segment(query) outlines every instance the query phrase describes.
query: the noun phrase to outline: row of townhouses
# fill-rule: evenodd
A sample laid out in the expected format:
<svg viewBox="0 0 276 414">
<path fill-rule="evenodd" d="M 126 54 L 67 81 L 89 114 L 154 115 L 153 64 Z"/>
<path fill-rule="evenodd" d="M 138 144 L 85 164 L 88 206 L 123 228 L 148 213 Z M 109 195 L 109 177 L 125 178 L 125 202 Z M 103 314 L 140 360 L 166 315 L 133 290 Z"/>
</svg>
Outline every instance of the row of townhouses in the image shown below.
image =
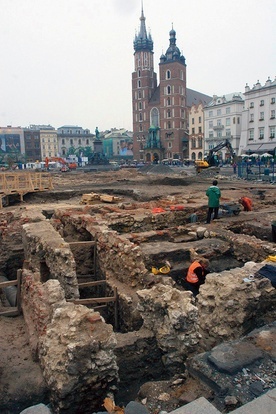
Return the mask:
<svg viewBox="0 0 276 414">
<path fill-rule="evenodd" d="M 91 133 L 89 129 L 84 129 L 78 126 L 66 125 L 56 129 L 50 125 L 31 125 L 25 128 L 8 126 L 6 127 L 0 127 L 0 163 L 4 164 L 8 162 L 10 157 L 16 163 L 30 163 L 38 161 L 45 161 L 46 158 L 50 159 L 59 157 L 67 159 L 78 159 L 87 158 L 96 151 L 104 154 L 110 159 L 128 159 L 133 158 L 132 145 L 132 133 L 124 129 L 117 130 L 116 128 L 100 133 L 96 129 L 95 133 Z"/>
</svg>

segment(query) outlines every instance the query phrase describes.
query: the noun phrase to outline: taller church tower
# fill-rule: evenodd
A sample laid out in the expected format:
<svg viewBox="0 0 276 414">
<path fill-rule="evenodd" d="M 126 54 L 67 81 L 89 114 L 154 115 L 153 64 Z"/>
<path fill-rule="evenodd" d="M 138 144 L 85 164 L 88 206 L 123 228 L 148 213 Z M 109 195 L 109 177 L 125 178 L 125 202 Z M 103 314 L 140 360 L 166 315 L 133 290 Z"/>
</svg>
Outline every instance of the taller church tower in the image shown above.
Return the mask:
<svg viewBox="0 0 276 414">
<path fill-rule="evenodd" d="M 142 8 L 139 33 L 134 37 L 134 71 L 132 74 L 132 82 L 133 126 L 133 131 L 134 135 L 133 140 L 133 147 L 134 157 L 138 160 L 143 160 L 143 151 L 147 138 L 150 126 L 150 122 L 148 105 L 157 87 L 157 77 L 154 71 L 153 42 L 151 36 L 151 34 L 147 35 L 144 13 Z"/>
<path fill-rule="evenodd" d="M 140 29 L 134 40 L 134 64 L 135 70 L 132 74 L 133 131 L 133 150 L 135 159 L 148 162 L 153 160 L 160 161 L 165 158 L 183 158 L 183 143 L 187 138 L 186 133 L 187 123 L 186 118 L 187 114 L 186 107 L 186 66 L 185 59 L 176 45 L 176 33 L 173 27 L 170 33 L 170 43 L 165 55 L 160 56 L 159 71 L 160 85 L 157 85 L 157 76 L 154 71 L 153 46 L 151 35 L 147 35 L 143 7 L 140 19 Z"/>
</svg>

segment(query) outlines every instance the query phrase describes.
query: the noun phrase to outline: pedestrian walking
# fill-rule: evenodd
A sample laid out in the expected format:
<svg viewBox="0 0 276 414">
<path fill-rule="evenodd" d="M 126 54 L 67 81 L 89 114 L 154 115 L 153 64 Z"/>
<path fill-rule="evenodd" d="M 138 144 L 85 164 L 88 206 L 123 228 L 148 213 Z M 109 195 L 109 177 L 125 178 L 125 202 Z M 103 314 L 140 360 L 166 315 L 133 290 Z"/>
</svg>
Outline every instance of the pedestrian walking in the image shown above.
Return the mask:
<svg viewBox="0 0 276 414">
<path fill-rule="evenodd" d="M 206 194 L 208 198 L 208 210 L 206 223 L 209 224 L 211 221 L 212 214 L 214 211 L 214 219 L 218 219 L 219 203 L 221 195 L 221 192 L 218 186 L 218 181 L 214 179 L 211 186 L 207 189 Z"/>
</svg>

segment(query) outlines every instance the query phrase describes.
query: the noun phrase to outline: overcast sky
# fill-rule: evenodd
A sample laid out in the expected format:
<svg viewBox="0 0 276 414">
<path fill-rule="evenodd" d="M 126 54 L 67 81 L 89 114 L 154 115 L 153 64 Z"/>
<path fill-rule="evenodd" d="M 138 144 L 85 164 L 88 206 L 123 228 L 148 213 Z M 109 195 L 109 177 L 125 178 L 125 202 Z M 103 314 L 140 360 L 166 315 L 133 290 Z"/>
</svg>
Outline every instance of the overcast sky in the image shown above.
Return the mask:
<svg viewBox="0 0 276 414">
<path fill-rule="evenodd" d="M 140 25 L 141 0 L 0 0 L 1 19 L 0 30 L 0 126 L 27 126 L 31 124 L 50 124 L 56 128 L 65 125 L 77 125 L 94 131 L 97 125 L 100 131 L 116 127 L 132 130 L 132 112 L 131 75 L 134 69 L 133 39 Z M 276 74 L 276 0 L 188 0 L 142 0 L 147 30 L 151 32 L 154 43 L 155 71 L 159 74 L 159 57 L 169 47 L 169 32 L 173 26 L 176 32 L 177 45 L 186 58 L 187 70 L 187 87 L 209 95 L 222 95 L 234 92 L 243 92 L 246 82 L 251 87 L 259 80 L 263 86 L 269 75 L 272 81 Z"/>
</svg>

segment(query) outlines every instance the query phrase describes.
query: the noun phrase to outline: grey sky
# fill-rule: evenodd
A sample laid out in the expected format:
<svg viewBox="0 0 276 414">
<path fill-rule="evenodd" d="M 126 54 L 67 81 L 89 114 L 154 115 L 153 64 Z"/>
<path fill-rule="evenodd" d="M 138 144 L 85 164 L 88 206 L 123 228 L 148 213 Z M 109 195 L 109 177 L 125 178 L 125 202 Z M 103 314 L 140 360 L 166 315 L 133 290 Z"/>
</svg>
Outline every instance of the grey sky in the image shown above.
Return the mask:
<svg viewBox="0 0 276 414">
<path fill-rule="evenodd" d="M 134 68 L 133 57 L 133 38 L 140 24 L 141 0 L 0 0 L 1 17 L 0 34 L 0 97 L 0 126 L 27 126 L 31 124 L 50 124 L 57 128 L 66 124 L 77 125 L 94 130 L 97 125 L 101 131 L 114 127 L 132 129 L 131 74 Z M 155 70 L 157 74 L 160 55 L 165 52 L 169 44 L 169 35 L 172 25 L 176 31 L 177 45 L 186 58 L 188 87 L 209 95 L 222 95 L 237 91 L 243 92 L 246 82 L 251 86 L 259 80 L 263 85 L 269 76 L 274 79 L 276 72 L 276 0 L 201 0 L 193 1 L 177 0 L 143 0 L 143 5 L 147 30 L 151 32 L 154 42 Z"/>
</svg>

